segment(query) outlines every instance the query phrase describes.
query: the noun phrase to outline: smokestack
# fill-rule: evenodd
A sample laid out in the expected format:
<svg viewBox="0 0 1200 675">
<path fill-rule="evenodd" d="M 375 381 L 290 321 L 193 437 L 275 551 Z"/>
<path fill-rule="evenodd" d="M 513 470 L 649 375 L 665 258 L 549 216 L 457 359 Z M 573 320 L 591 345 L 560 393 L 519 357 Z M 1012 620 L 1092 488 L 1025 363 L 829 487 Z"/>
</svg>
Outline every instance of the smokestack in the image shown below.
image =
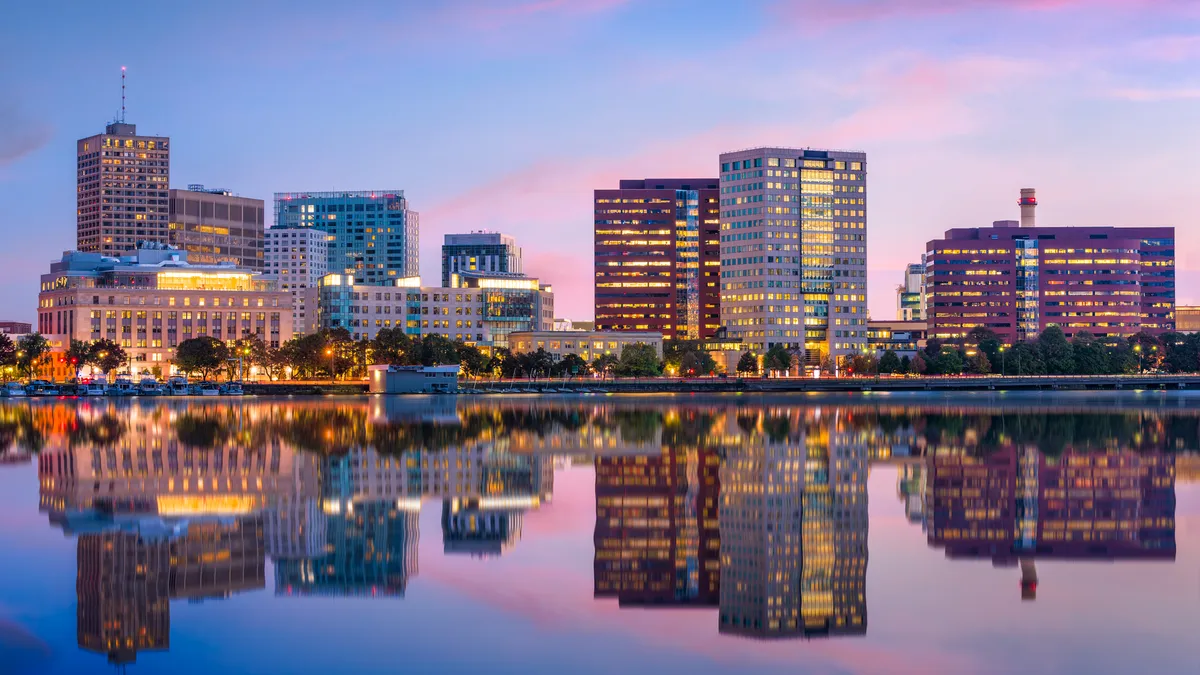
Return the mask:
<svg viewBox="0 0 1200 675">
<path fill-rule="evenodd" d="M 1030 228 L 1035 227 L 1035 211 L 1037 204 L 1035 188 L 1024 188 L 1020 190 L 1020 198 L 1018 202 L 1021 209 L 1020 227 L 1024 228 Z"/>
</svg>

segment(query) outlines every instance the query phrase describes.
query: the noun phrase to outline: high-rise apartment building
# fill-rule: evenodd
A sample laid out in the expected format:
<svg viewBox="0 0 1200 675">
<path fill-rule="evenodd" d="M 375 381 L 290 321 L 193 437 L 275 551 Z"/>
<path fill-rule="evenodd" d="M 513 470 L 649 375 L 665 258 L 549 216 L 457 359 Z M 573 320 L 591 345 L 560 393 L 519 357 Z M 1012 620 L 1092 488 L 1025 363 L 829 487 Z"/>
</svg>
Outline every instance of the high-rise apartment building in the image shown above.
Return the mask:
<svg viewBox="0 0 1200 675">
<path fill-rule="evenodd" d="M 866 213 L 866 153 L 792 148 L 755 148 L 720 155 L 720 230 L 721 320 L 730 338 L 739 339 L 760 353 L 778 344 L 795 351 L 808 366 L 817 366 L 830 356 L 837 359 L 863 351 L 867 344 Z"/>
<path fill-rule="evenodd" d="M 402 190 L 374 191 L 275 193 L 275 228 L 311 227 L 328 233 L 328 272 L 352 276 L 356 284 L 386 285 L 389 280 L 419 275 L 418 247 L 419 213 L 409 210 L 407 201 Z"/>
<path fill-rule="evenodd" d="M 922 255 L 922 262 L 907 265 L 904 274 L 904 282 L 897 287 L 897 302 L 896 321 L 924 321 L 925 317 L 926 289 L 926 266 Z"/>
<path fill-rule="evenodd" d="M 168 243 L 188 252 L 190 261 L 199 264 L 231 263 L 241 268 L 258 272 L 263 271 L 264 213 L 265 209 L 263 200 L 237 196 L 225 189 L 206 189 L 203 185 L 191 184 L 187 190 L 169 189 L 169 206 Z"/>
<path fill-rule="evenodd" d="M 291 293 L 293 298 L 293 326 L 296 334 L 308 334 L 318 330 L 316 298 L 318 282 L 328 271 L 328 233 L 314 228 L 291 227 L 287 228 L 270 228 L 265 233 L 264 260 L 264 276 L 277 282 L 279 290 Z"/>
<path fill-rule="evenodd" d="M 84 252 L 98 252 L 106 255 L 117 256 L 135 248 L 138 241 L 168 243 L 169 137 L 137 135 L 135 124 L 112 122 L 106 126 L 104 133 L 77 141 L 77 250 Z"/>
<path fill-rule="evenodd" d="M 618 188 L 594 190 L 595 311 L 597 331 L 660 331 L 665 338 L 704 339 L 714 336 L 720 325 L 719 181 L 715 179 L 652 179 L 620 181 Z"/>
<path fill-rule="evenodd" d="M 976 327 L 991 329 L 1006 343 L 1034 338 L 1049 325 L 1058 325 L 1068 337 L 1084 330 L 1097 337 L 1130 336 L 1144 330 L 1158 334 L 1175 329 L 1175 238 L 1174 227 L 1036 227 L 1032 210 L 1037 201 L 1030 188 L 1021 193 L 1022 221 L 996 221 L 991 227 L 953 229 L 927 244 L 927 321 L 931 338 L 962 340 Z"/>
<path fill-rule="evenodd" d="M 518 274 L 522 273 L 522 255 L 514 237 L 505 234 L 481 231 L 464 234 L 445 234 L 442 250 L 442 286 L 451 286 L 451 275 L 463 273 L 495 273 Z"/>
</svg>

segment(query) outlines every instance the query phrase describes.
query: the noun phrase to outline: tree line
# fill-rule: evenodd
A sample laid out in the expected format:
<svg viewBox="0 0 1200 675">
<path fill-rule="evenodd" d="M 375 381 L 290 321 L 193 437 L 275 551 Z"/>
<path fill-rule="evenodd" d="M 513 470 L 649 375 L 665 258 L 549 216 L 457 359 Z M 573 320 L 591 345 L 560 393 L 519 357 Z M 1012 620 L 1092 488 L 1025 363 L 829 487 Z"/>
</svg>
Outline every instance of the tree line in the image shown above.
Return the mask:
<svg viewBox="0 0 1200 675">
<path fill-rule="evenodd" d="M 1156 335 L 1143 331 L 1127 338 L 1116 336 L 1099 338 L 1083 330 L 1068 340 L 1060 326 L 1049 326 L 1034 339 L 1018 341 L 1011 345 L 1005 345 L 995 332 L 986 328 L 973 328 L 962 344 L 952 344 L 936 338 L 927 339 L 926 346 L 913 357 L 899 357 L 890 349 L 877 359 L 871 355 L 857 355 L 851 359 L 850 370 L 856 374 L 922 374 L 926 375 L 989 374 L 1014 375 L 1112 375 L 1154 372 L 1187 373 L 1200 371 L 1200 334 L 1170 332 Z"/>
</svg>

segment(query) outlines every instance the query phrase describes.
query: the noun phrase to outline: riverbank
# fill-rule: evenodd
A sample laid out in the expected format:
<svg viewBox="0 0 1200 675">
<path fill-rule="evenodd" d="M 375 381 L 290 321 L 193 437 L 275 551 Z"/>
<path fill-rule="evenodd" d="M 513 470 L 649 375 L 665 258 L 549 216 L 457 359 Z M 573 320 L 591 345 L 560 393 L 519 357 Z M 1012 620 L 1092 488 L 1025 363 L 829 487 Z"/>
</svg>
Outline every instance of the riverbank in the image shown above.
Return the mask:
<svg viewBox="0 0 1200 675">
<path fill-rule="evenodd" d="M 986 376 L 846 378 L 780 378 L 774 379 L 744 378 L 652 379 L 549 381 L 488 381 L 460 383 L 460 394 L 502 394 L 669 393 L 773 392 L 839 392 L 844 393 L 886 391 L 1015 391 L 1168 389 L 1173 390 L 1200 389 L 1200 375 L 1132 375 L 1128 376 Z M 244 388 L 247 394 L 282 396 L 362 395 L 368 392 L 366 382 L 337 383 L 247 383 Z"/>
</svg>

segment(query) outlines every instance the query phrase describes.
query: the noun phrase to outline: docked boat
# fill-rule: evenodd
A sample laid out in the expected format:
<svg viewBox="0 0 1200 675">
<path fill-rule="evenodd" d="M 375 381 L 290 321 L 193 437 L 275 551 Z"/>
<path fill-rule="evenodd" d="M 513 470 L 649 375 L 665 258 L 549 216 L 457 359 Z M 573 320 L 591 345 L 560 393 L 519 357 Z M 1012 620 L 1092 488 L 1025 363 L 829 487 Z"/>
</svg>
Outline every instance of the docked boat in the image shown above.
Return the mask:
<svg viewBox="0 0 1200 675">
<path fill-rule="evenodd" d="M 173 396 L 190 395 L 190 390 L 187 379 L 183 377 L 171 377 L 166 386 L 166 393 Z"/>
<path fill-rule="evenodd" d="M 93 380 L 83 385 L 82 395 L 87 396 L 105 396 L 107 388 L 105 382 L 101 380 Z"/>
<path fill-rule="evenodd" d="M 240 396 L 244 394 L 242 383 L 238 382 L 230 382 L 220 387 L 220 392 L 223 395 Z"/>
<path fill-rule="evenodd" d="M 57 396 L 59 393 L 59 388 L 52 383 L 42 380 L 33 380 L 25 388 L 26 394 L 30 396 Z"/>
<path fill-rule="evenodd" d="M 4 397 L 25 397 L 26 395 L 25 387 L 19 382 L 7 382 L 3 387 L 2 393 Z"/>
<path fill-rule="evenodd" d="M 198 392 L 200 396 L 217 396 L 221 393 L 220 388 L 216 383 L 208 382 L 203 382 L 199 384 Z"/>
<path fill-rule="evenodd" d="M 107 390 L 107 395 L 120 396 L 131 396 L 137 393 L 137 388 L 130 379 L 122 377 L 118 377 L 114 382 Z"/>
<path fill-rule="evenodd" d="M 154 396 L 164 394 L 164 387 L 155 378 L 142 378 L 138 385 L 138 395 L 143 396 Z"/>
</svg>

